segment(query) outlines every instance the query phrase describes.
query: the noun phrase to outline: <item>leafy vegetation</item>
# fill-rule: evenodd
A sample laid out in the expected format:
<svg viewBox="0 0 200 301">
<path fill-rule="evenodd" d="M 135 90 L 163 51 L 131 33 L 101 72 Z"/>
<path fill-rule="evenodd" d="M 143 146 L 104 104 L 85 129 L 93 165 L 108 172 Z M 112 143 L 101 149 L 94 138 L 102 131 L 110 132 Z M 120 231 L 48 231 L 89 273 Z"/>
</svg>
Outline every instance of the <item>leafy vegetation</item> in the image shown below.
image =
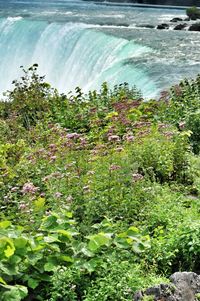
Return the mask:
<svg viewBox="0 0 200 301">
<path fill-rule="evenodd" d="M 193 6 L 194 7 L 190 7 L 186 9 L 186 13 L 188 17 L 192 20 L 200 19 L 200 11 L 197 7 Z"/>
<path fill-rule="evenodd" d="M 200 164 L 199 152 L 200 100 L 200 76 L 191 81 L 186 80 L 164 93 L 159 101 L 154 100 L 146 102 L 135 88 L 131 89 L 126 83 L 115 87 L 112 91 L 104 82 L 100 91 L 92 91 L 85 95 L 80 88 L 76 89 L 75 94 L 61 95 L 37 74 L 37 64 L 27 70 L 19 81 L 14 81 L 14 90 L 6 92 L 6 99 L 0 102 L 0 279 L 0 301 L 41 300 L 51 301 L 68 300 L 100 301 L 113 300 L 118 301 L 133 300 L 134 293 L 139 289 L 158 283 L 167 281 L 165 277 L 178 270 L 199 270 L 200 230 L 199 218 Z"/>
</svg>

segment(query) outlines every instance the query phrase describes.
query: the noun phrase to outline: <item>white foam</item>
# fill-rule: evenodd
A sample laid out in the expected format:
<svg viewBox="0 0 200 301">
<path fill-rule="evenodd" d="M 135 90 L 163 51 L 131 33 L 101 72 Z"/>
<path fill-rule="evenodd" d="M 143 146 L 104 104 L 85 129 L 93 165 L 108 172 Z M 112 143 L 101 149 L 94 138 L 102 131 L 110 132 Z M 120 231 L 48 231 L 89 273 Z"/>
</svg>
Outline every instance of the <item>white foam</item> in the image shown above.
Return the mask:
<svg viewBox="0 0 200 301">
<path fill-rule="evenodd" d="M 17 17 L 8 17 L 7 20 L 13 22 L 15 22 L 23 19 L 23 17 L 19 16 L 15 16 Z"/>
</svg>

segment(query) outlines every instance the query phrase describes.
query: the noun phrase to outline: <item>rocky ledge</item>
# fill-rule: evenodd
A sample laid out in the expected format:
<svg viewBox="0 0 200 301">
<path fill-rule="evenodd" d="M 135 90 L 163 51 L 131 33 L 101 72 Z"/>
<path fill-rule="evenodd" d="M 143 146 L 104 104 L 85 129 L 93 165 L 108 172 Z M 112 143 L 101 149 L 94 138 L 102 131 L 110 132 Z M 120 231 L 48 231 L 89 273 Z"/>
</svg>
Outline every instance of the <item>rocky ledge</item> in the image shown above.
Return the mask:
<svg viewBox="0 0 200 301">
<path fill-rule="evenodd" d="M 196 22 L 191 24 L 187 22 L 190 21 L 190 17 L 189 19 L 188 17 L 184 19 L 177 17 L 170 20 L 170 24 L 164 23 L 160 24 L 155 28 L 160 29 L 166 29 L 181 30 L 196 31 L 200 31 L 200 25 L 199 21 L 197 24 Z"/>
<path fill-rule="evenodd" d="M 200 21 L 195 22 L 187 17 L 185 18 L 181 18 L 177 17 L 170 20 L 169 23 L 162 23 L 157 25 L 156 27 L 150 24 L 144 24 L 138 25 L 138 27 L 149 28 L 153 28 L 161 30 L 176 30 L 195 31 L 200 31 Z"/>
<path fill-rule="evenodd" d="M 134 301 L 152 300 L 153 301 L 196 301 L 200 300 L 200 276 L 195 273 L 191 272 L 178 272 L 173 274 L 170 278 L 170 283 L 168 284 L 162 284 L 146 289 L 147 290 L 137 292 L 134 297 Z"/>
</svg>

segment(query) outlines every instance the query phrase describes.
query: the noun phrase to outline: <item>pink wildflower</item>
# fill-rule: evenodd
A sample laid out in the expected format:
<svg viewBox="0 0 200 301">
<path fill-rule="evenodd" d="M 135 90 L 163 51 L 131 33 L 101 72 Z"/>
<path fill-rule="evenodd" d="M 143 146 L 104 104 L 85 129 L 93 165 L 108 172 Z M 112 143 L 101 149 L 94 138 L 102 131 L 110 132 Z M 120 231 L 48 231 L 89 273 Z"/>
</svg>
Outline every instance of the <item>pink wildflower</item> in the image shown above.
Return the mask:
<svg viewBox="0 0 200 301">
<path fill-rule="evenodd" d="M 123 136 L 124 137 L 122 138 L 128 142 L 130 142 L 134 141 L 134 137 L 135 138 L 132 134 L 127 134 Z"/>
<path fill-rule="evenodd" d="M 88 185 L 83 187 L 83 191 L 86 193 L 89 193 L 90 191 L 90 187 Z"/>
<path fill-rule="evenodd" d="M 143 180 L 144 176 L 138 173 L 134 173 L 136 174 L 132 174 L 132 178 L 134 183 L 139 181 Z"/>
<path fill-rule="evenodd" d="M 92 170 L 91 170 L 87 172 L 88 177 L 90 175 L 94 175 L 96 173 Z"/>
<path fill-rule="evenodd" d="M 110 164 L 109 170 L 112 171 L 118 170 L 121 169 L 121 166 L 113 164 L 111 166 Z"/>
<path fill-rule="evenodd" d="M 80 137 L 80 134 L 76 133 L 70 133 L 66 135 L 66 138 L 71 139 L 76 139 Z"/>
<path fill-rule="evenodd" d="M 185 128 L 186 123 L 184 122 L 180 122 L 179 125 L 179 127 L 181 130 Z"/>
<path fill-rule="evenodd" d="M 55 144 L 51 144 L 50 143 L 49 148 L 54 149 L 57 147 Z"/>
<path fill-rule="evenodd" d="M 11 192 L 15 192 L 20 188 L 16 187 L 12 187 L 11 190 Z"/>
<path fill-rule="evenodd" d="M 111 135 L 109 136 L 108 137 L 108 141 L 113 142 L 120 142 L 120 137 L 117 135 Z"/>
<path fill-rule="evenodd" d="M 50 176 L 54 178 L 58 178 L 59 179 L 63 177 L 62 173 L 58 171 L 53 173 L 50 175 Z"/>
<path fill-rule="evenodd" d="M 66 200 L 68 200 L 66 201 L 70 203 L 74 200 L 73 199 L 72 195 L 69 195 Z"/>
<path fill-rule="evenodd" d="M 123 147 L 118 147 L 115 149 L 118 153 L 119 152 L 123 151 Z"/>
<path fill-rule="evenodd" d="M 62 196 L 62 193 L 58 192 L 57 191 L 54 195 L 54 197 L 59 198 Z"/>
<path fill-rule="evenodd" d="M 34 186 L 34 184 L 30 182 L 24 184 L 22 190 L 20 191 L 24 194 L 29 194 L 27 193 L 34 194 L 40 189 L 38 187 Z"/>
<path fill-rule="evenodd" d="M 25 203 L 21 203 L 19 206 L 19 209 L 23 211 L 27 209 L 27 205 Z"/>
<path fill-rule="evenodd" d="M 54 162 L 55 161 L 57 157 L 55 156 L 51 156 L 50 158 L 50 162 Z"/>
</svg>

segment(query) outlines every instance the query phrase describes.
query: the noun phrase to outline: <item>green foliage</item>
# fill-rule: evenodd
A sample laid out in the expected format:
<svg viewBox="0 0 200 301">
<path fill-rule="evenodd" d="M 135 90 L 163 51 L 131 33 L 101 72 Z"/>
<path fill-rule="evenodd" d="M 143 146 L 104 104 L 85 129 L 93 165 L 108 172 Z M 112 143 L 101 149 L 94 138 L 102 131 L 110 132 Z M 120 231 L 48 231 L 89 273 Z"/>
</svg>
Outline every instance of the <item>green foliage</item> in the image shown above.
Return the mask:
<svg viewBox="0 0 200 301">
<path fill-rule="evenodd" d="M 26 129 L 30 129 L 31 126 L 36 124 L 38 120 L 42 120 L 49 110 L 49 103 L 56 92 L 56 91 L 51 89 L 50 85 L 44 81 L 44 77 L 41 77 L 36 73 L 38 65 L 35 64 L 26 71 L 22 66 L 23 75 L 19 81 L 13 81 L 14 86 L 15 86 L 13 90 L 6 93 L 7 101 L 11 102 L 11 105 L 4 104 L 3 110 L 0 115 L 8 118 L 14 115 L 18 120 Z"/>
<path fill-rule="evenodd" d="M 0 289 L 1 293 L 0 298 L 1 301 L 17 301 L 24 300 L 24 298 L 28 295 L 28 291 L 26 287 L 19 285 L 17 285 L 13 286 L 0 284 Z"/>
<path fill-rule="evenodd" d="M 68 269 L 61 267 L 55 272 L 52 278 L 53 288 L 52 286 L 49 301 L 60 300 L 65 296 L 65 300 L 79 300 L 79 296 L 84 296 L 81 298 L 85 301 L 96 301 L 114 300 L 119 301 L 132 300 L 135 292 L 139 289 L 144 288 L 159 282 L 167 282 L 166 278 L 158 278 L 153 272 L 149 273 L 148 279 L 145 277 L 144 266 L 134 264 L 129 261 L 118 261 L 115 257 L 110 257 L 95 269 L 95 272 L 90 275 L 83 270 L 81 271 L 76 268 Z"/>
<path fill-rule="evenodd" d="M 143 252 L 150 247 L 149 241 L 149 237 L 140 235 L 138 228 L 130 227 L 126 232 L 120 233 L 112 233 L 100 232 L 81 239 L 79 239 L 74 225 L 75 223 L 71 217 L 71 213 L 64 211 L 58 214 L 56 212 L 44 217 L 37 233 L 30 235 L 26 233 L 22 227 L 15 227 L 8 221 L 4 221 L 0 223 L 0 261 L 1 281 L 0 292 L 8 298 L 11 298 L 15 291 L 22 299 L 27 293 L 26 287 L 16 286 L 7 286 L 6 282 L 17 282 L 26 286 L 35 291 L 35 297 L 38 297 L 37 289 L 41 287 L 44 282 L 50 282 L 50 275 L 60 266 L 75 266 L 79 274 L 84 268 L 88 273 L 94 271 L 99 264 L 98 256 L 109 256 L 110 252 L 125 250 L 129 250 L 134 253 Z M 72 293 L 66 295 L 67 300 L 75 300 Z"/>
<path fill-rule="evenodd" d="M 165 97 L 168 98 L 168 103 L 162 108 L 163 110 L 163 118 L 178 126 L 180 122 L 184 122 L 185 117 L 187 117 L 189 112 L 194 112 L 200 108 L 200 76 L 198 75 L 196 79 L 192 80 L 190 80 L 186 79 L 181 81 L 180 84 L 172 87 L 169 92 Z"/>
<path fill-rule="evenodd" d="M 138 170 L 143 174 L 148 176 L 152 180 L 157 180 L 162 183 L 168 181 L 172 180 L 185 181 L 188 167 L 187 158 L 187 152 L 189 151 L 188 140 L 188 133 L 184 132 L 180 134 L 169 128 L 164 134 L 159 133 L 158 131 L 153 129 L 153 131 L 149 133 L 149 135 L 142 139 L 139 137 L 138 142 L 141 142 L 133 146 L 132 155 L 138 165 Z"/>
<path fill-rule="evenodd" d="M 190 139 L 191 143 L 194 153 L 198 154 L 200 151 L 200 111 L 198 108 L 198 110 L 187 115 L 189 116 L 186 117 L 185 126 L 185 127 L 191 131 L 191 134 Z"/>
<path fill-rule="evenodd" d="M 200 11 L 197 7 L 193 6 L 194 7 L 187 8 L 186 11 L 187 16 L 192 20 L 200 19 Z"/>
<path fill-rule="evenodd" d="M 103 83 L 100 92 L 92 91 L 85 95 L 80 88 L 76 89 L 75 94 L 61 95 L 47 84 L 37 73 L 37 64 L 25 71 L 20 81 L 14 81 L 14 90 L 7 93 L 7 101 L 0 101 L 0 300 L 78 300 L 92 301 L 97 300 L 132 300 L 135 291 L 166 280 L 158 275 L 164 273 L 169 274 L 177 270 L 186 269 L 199 270 L 199 203 L 200 183 L 199 136 L 200 78 L 191 81 L 185 80 L 175 87 L 159 101 L 144 102 L 139 91 L 125 84 L 119 85 L 110 90 L 107 84 Z"/>
</svg>

